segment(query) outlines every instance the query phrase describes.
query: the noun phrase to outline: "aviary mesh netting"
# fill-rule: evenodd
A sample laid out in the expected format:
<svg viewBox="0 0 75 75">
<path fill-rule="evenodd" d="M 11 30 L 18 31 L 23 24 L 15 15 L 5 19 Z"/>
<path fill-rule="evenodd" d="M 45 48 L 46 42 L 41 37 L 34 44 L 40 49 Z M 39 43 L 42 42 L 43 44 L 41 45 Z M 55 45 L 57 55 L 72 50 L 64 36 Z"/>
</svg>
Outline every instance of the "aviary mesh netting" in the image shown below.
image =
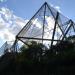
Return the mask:
<svg viewBox="0 0 75 75">
<path fill-rule="evenodd" d="M 65 38 L 71 36 L 75 34 L 74 31 L 75 33 L 75 26 L 72 20 L 71 20 L 64 16 L 52 7 L 50 6 L 45 2 L 41 7 L 36 13 L 29 21 L 19 33 L 17 36 L 18 39 L 24 43 L 28 41 L 35 41 L 51 45 L 52 44 L 58 43 L 56 42 L 62 40 L 63 40 L 67 39 Z"/>
<path fill-rule="evenodd" d="M 63 41 L 67 39 L 68 37 L 73 36 L 75 35 L 75 26 L 74 22 L 70 19 L 69 19 L 61 14 L 61 13 L 56 10 L 52 7 L 50 6 L 45 2 L 41 7 L 29 21 L 17 35 L 16 37 L 16 41 L 12 44 L 11 49 L 9 46 L 8 50 L 10 49 L 15 51 L 16 49 L 17 51 L 17 40 L 18 40 L 24 43 L 25 44 L 27 44 L 27 42 L 34 41 L 45 44 L 46 45 L 50 47 L 53 45 L 54 45 L 60 42 L 61 41 Z M 0 50 L 3 51 L 5 51 L 7 49 L 8 45 L 6 42 L 1 48 Z M 19 46 L 22 45 L 21 43 Z"/>
</svg>

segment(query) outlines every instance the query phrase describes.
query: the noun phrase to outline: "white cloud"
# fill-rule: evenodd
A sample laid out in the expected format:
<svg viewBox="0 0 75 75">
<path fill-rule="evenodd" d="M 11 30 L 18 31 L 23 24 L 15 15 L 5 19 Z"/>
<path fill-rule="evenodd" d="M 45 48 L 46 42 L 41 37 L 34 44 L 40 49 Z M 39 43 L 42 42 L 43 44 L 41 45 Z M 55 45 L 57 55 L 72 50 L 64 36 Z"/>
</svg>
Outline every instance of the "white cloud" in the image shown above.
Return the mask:
<svg viewBox="0 0 75 75">
<path fill-rule="evenodd" d="M 61 12 L 61 10 L 59 6 L 55 6 L 54 8 L 59 12 Z"/>
<path fill-rule="evenodd" d="M 61 9 L 60 6 L 51 4 L 50 3 L 51 7 L 52 7 L 57 10 L 57 11 L 61 13 Z"/>
<path fill-rule="evenodd" d="M 42 23 L 41 25 L 40 20 L 39 22 L 37 17 L 36 19 L 33 19 L 32 22 L 33 25 L 36 25 L 37 28 L 38 26 L 39 30 L 42 26 Z"/>
<path fill-rule="evenodd" d="M 4 40 L 11 41 L 15 40 L 15 35 L 8 31 L 10 30 L 7 29 L 2 30 L 4 31 L 0 31 L 0 37 Z"/>
<path fill-rule="evenodd" d="M 3 7 L 1 8 L 0 9 L 0 38 L 3 40 L 7 41 L 11 41 L 15 39 L 15 37 L 17 34 L 23 27 L 28 21 L 29 20 L 25 20 L 13 14 L 13 12 L 7 8 Z"/>
<path fill-rule="evenodd" d="M 8 1 L 6 0 L 0 0 L 1 3 Z"/>
</svg>

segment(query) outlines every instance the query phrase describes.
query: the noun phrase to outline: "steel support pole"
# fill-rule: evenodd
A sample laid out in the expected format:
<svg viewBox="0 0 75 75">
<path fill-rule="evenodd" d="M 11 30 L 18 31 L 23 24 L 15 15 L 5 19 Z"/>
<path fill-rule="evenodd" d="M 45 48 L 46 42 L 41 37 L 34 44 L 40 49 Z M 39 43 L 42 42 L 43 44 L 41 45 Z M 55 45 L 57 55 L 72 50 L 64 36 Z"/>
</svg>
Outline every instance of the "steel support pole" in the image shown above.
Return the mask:
<svg viewBox="0 0 75 75">
<path fill-rule="evenodd" d="M 58 11 L 56 16 L 54 28 L 52 37 L 51 46 L 50 48 L 52 48 L 53 43 L 54 39 L 54 37 L 56 29 L 57 22 L 59 14 Z"/>
<path fill-rule="evenodd" d="M 18 36 L 23 30 L 23 29 L 27 27 L 29 22 L 33 19 L 42 8 L 46 3 L 47 5 L 46 1 L 40 8 L 33 16 L 27 23 L 21 30 L 16 36 Z"/>
<path fill-rule="evenodd" d="M 72 23 L 73 27 L 75 33 L 75 26 L 73 25 L 75 25 L 73 21 L 71 19 L 71 21 L 73 24 Z"/>
<path fill-rule="evenodd" d="M 29 37 L 18 37 L 19 41 L 21 38 L 24 39 L 28 39 L 31 40 L 29 39 L 38 40 L 43 40 L 41 39 L 43 38 L 37 38 Z M 52 39 L 43 39 L 44 41 L 52 41 Z M 60 40 L 55 40 L 54 38 L 54 41 L 62 41 Z M 20 41 L 24 42 L 22 40 Z"/>
<path fill-rule="evenodd" d="M 14 52 L 17 52 L 17 48 L 16 43 L 17 45 L 17 39 L 16 39 L 13 46 L 14 50 Z"/>
<path fill-rule="evenodd" d="M 51 9 L 50 10 L 50 6 L 47 4 L 48 7 L 54 19 L 55 21 L 56 19 Z M 63 35 L 64 35 L 64 33 L 59 24 L 58 25 L 59 27 Z M 66 38 L 66 37 L 65 36 L 65 38 Z"/>
<path fill-rule="evenodd" d="M 42 44 L 43 42 L 44 32 L 45 20 L 46 8 L 46 4 L 48 3 L 45 3 L 44 14 L 43 26 L 42 37 Z"/>
<path fill-rule="evenodd" d="M 66 32 L 63 37 L 61 41 L 65 40 L 64 39 L 65 36 L 66 38 L 66 35 L 71 27 L 72 25 L 73 27 L 73 23 L 70 19 L 70 23 L 71 23 Z"/>
<path fill-rule="evenodd" d="M 19 40 L 25 44 L 25 45 L 29 46 L 26 42 L 22 41 L 21 38 L 18 37 L 18 41 Z"/>
</svg>

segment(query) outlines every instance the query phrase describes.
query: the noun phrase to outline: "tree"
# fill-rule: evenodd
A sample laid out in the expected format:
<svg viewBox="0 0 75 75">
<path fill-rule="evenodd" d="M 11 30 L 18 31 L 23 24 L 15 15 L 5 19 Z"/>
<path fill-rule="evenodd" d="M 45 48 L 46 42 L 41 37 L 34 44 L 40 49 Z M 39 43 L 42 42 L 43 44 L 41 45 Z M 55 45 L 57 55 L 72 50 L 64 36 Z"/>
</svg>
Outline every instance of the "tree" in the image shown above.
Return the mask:
<svg viewBox="0 0 75 75">
<path fill-rule="evenodd" d="M 26 59 L 30 61 L 31 59 L 31 61 L 35 61 L 40 62 L 42 59 L 43 61 L 44 53 L 45 55 L 45 50 L 47 50 L 47 47 L 41 43 L 38 43 L 34 41 L 30 41 L 32 42 L 28 42 L 28 46 L 24 45 L 22 46 L 20 50 L 21 50 L 21 54 L 20 52 L 22 58 L 20 59 L 23 60 L 21 59 L 25 60 L 26 60 Z"/>
</svg>

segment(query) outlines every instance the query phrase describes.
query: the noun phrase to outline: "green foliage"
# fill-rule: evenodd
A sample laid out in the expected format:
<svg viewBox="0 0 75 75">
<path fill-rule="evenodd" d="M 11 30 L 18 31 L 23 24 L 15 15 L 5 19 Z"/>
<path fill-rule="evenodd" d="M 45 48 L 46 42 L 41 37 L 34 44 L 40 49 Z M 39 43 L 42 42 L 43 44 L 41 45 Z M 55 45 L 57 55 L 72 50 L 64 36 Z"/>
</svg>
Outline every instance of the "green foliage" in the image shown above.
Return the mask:
<svg viewBox="0 0 75 75">
<path fill-rule="evenodd" d="M 28 46 L 24 45 L 21 47 L 20 51 L 21 51 L 18 58 L 20 59 L 18 60 L 22 62 L 23 61 L 30 63 L 42 61 L 41 60 L 43 56 L 43 52 L 48 48 L 46 46 L 40 43 L 34 42 L 36 41 L 30 41 L 32 42 L 28 42 Z"/>
<path fill-rule="evenodd" d="M 22 50 L 18 53 L 7 53 L 3 55 L 0 59 L 0 75 L 1 75 L 2 72 L 3 75 L 7 74 L 8 75 L 21 75 L 22 72 L 23 74 L 24 75 L 28 74 L 29 75 L 29 73 L 33 75 L 35 74 L 36 75 L 36 74 L 41 75 L 39 74 L 47 75 L 48 71 L 50 74 L 63 75 L 61 74 L 67 72 L 67 69 L 71 70 L 72 68 L 74 71 L 75 67 L 75 46 L 74 48 L 75 44 L 74 43 L 67 41 L 61 42 L 57 44 L 52 47 L 52 52 L 51 49 L 49 49 L 44 45 L 40 43 L 38 43 L 34 41 L 31 42 L 28 42 L 28 46 L 24 45 L 22 46 L 20 50 Z M 65 65 L 67 64 L 69 67 L 69 68 Z"/>
<path fill-rule="evenodd" d="M 28 46 L 24 45 L 21 47 L 21 53 L 19 55 L 19 61 L 23 61 L 27 62 L 25 61 L 30 62 L 37 62 L 35 61 L 40 62 L 47 62 L 45 63 L 52 61 L 50 60 L 55 61 L 60 58 L 63 59 L 70 58 L 70 59 L 75 57 L 75 50 L 74 43 L 68 41 L 64 41 L 59 43 L 52 47 L 52 53 L 50 49 L 49 49 L 44 45 L 40 43 L 38 43 L 34 41 L 30 42 L 28 42 Z"/>
</svg>

